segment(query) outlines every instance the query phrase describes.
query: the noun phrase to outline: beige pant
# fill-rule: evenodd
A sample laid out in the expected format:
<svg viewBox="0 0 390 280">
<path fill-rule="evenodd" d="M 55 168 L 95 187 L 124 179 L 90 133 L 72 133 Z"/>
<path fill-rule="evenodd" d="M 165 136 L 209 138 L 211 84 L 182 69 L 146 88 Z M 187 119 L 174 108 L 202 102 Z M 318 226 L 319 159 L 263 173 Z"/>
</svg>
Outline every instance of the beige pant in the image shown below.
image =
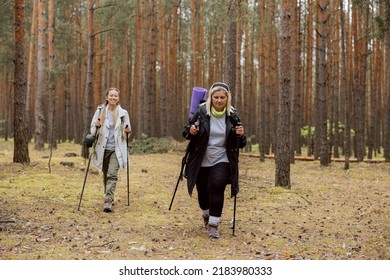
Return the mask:
<svg viewBox="0 0 390 280">
<path fill-rule="evenodd" d="M 103 167 L 102 172 L 103 170 L 104 192 L 105 196 L 106 196 L 110 197 L 114 202 L 114 197 L 116 186 L 116 185 L 118 178 L 119 163 L 115 153 L 115 151 L 113 151 L 105 150 L 103 162 Z"/>
</svg>

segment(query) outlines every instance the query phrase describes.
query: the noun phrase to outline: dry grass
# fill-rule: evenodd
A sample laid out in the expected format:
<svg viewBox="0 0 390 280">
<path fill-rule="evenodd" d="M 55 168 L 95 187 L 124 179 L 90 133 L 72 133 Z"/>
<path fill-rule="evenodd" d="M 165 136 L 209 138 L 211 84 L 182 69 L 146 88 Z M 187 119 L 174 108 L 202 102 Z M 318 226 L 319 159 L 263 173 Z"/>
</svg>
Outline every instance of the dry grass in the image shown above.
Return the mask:
<svg viewBox="0 0 390 280">
<path fill-rule="evenodd" d="M 103 192 L 100 174 L 89 173 L 80 211 L 77 210 L 87 162 L 81 157 L 65 158 L 64 154 L 68 152 L 80 153 L 80 146 L 69 143 L 60 144 L 59 149 L 54 151 L 50 174 L 48 167 L 48 150 L 37 152 L 30 147 L 31 164 L 27 166 L 12 163 L 13 142 L 0 142 L 0 259 L 169 259 L 204 260 L 215 259 L 354 259 L 390 259 L 390 165 L 386 163 L 371 164 L 365 163 L 353 163 L 349 172 L 344 172 L 342 163 L 332 163 L 331 167 L 321 168 L 318 162 L 297 162 L 291 166 L 292 190 L 274 187 L 275 162 L 269 158 L 262 164 L 256 158 L 240 155 L 240 173 L 241 190 L 237 199 L 236 227 L 235 236 L 232 236 L 233 201 L 227 190 L 220 240 L 210 240 L 207 236 L 197 204 L 196 193 L 190 198 L 187 193 L 185 182 L 181 182 L 171 211 L 168 209 L 180 168 L 183 151 L 171 151 L 165 154 L 131 155 L 130 176 L 130 206 L 127 205 L 126 171 L 121 171 L 116 194 L 116 202 L 113 213 L 102 212 Z M 74 167 L 62 166 L 61 161 L 74 162 Z M 174 144 L 177 149 L 183 148 L 182 144 Z"/>
</svg>

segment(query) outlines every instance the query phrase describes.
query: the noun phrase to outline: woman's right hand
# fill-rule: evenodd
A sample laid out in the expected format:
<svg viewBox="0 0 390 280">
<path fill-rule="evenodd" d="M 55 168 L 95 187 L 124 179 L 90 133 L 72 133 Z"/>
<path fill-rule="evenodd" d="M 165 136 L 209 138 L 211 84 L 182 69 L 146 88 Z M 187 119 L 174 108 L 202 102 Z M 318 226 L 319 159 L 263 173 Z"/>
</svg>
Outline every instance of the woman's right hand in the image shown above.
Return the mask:
<svg viewBox="0 0 390 280">
<path fill-rule="evenodd" d="M 101 127 L 102 123 L 101 125 L 100 117 L 95 123 L 96 128 L 97 127 Z"/>
<path fill-rule="evenodd" d="M 197 126 L 193 125 L 191 125 L 190 130 L 190 134 L 192 135 L 196 135 L 198 133 L 199 129 Z"/>
</svg>

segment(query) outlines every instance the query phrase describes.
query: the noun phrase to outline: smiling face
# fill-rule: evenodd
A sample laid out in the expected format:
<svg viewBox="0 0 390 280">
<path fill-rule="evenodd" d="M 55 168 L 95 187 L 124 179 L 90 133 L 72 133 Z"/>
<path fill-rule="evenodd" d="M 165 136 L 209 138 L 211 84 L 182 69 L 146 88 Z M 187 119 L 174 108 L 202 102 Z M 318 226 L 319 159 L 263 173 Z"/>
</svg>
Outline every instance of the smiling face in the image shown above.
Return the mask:
<svg viewBox="0 0 390 280">
<path fill-rule="evenodd" d="M 222 110 L 226 107 L 227 101 L 227 95 L 225 91 L 223 90 L 217 90 L 219 91 L 215 91 L 212 95 L 212 106 L 218 111 L 224 111 Z"/>
<path fill-rule="evenodd" d="M 119 95 L 118 91 L 114 89 L 110 89 L 106 95 L 107 104 L 110 106 L 116 106 L 118 104 L 119 100 Z"/>
</svg>

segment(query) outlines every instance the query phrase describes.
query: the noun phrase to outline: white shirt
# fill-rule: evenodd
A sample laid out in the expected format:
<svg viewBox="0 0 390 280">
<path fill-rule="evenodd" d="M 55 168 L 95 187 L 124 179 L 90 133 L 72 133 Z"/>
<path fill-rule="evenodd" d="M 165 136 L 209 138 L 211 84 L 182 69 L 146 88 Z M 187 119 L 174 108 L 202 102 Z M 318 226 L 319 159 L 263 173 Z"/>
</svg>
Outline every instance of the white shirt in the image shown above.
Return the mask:
<svg viewBox="0 0 390 280">
<path fill-rule="evenodd" d="M 107 142 L 105 150 L 111 150 L 109 151 L 115 150 L 115 138 L 114 133 L 115 129 L 114 116 L 113 112 L 109 110 L 107 110 L 107 118 L 109 122 L 109 133 Z"/>
</svg>

